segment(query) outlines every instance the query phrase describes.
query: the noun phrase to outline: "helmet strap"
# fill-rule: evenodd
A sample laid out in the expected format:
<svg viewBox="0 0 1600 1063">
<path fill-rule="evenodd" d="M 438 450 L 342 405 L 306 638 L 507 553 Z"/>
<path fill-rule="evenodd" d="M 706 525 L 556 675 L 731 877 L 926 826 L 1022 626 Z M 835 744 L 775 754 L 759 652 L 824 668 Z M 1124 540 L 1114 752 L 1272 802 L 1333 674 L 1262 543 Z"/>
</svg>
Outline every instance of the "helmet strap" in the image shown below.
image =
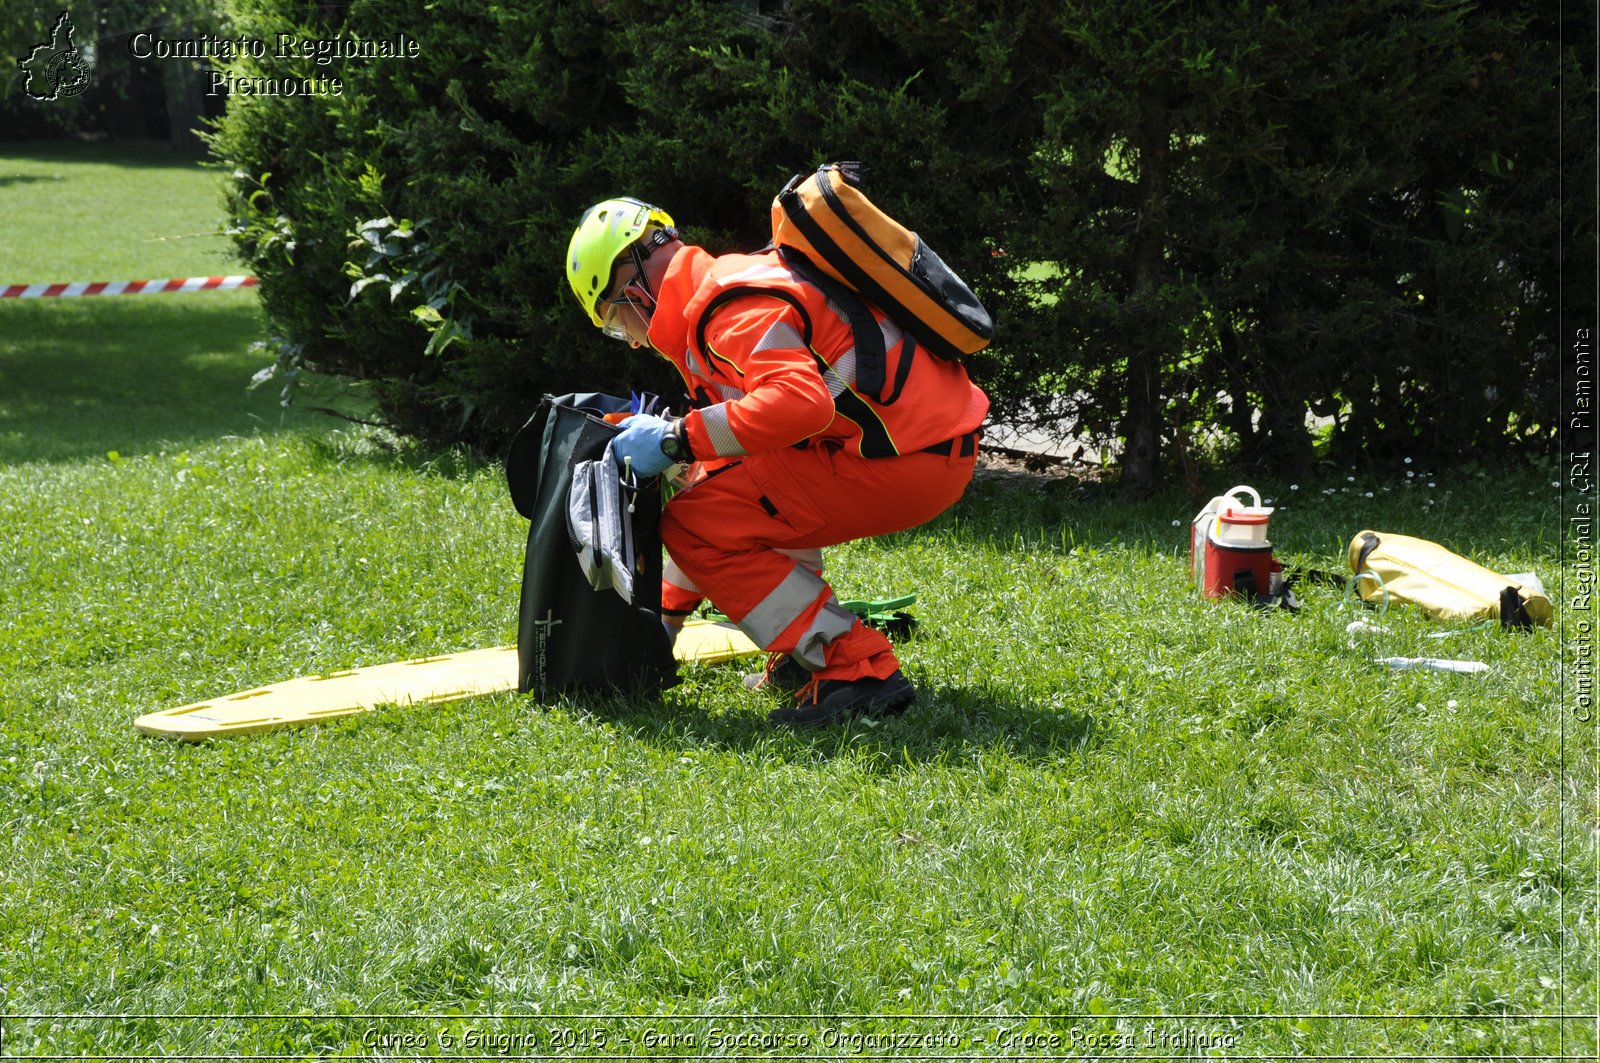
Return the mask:
<svg viewBox="0 0 1600 1063">
<path fill-rule="evenodd" d="M 645 239 L 635 241 L 629 248 L 631 258 L 636 270 L 636 282 L 650 298 L 652 311 L 656 296 L 649 281 L 645 266 L 645 262 L 655 250 L 677 238 L 676 230 L 663 228 L 657 230 Z"/>
</svg>

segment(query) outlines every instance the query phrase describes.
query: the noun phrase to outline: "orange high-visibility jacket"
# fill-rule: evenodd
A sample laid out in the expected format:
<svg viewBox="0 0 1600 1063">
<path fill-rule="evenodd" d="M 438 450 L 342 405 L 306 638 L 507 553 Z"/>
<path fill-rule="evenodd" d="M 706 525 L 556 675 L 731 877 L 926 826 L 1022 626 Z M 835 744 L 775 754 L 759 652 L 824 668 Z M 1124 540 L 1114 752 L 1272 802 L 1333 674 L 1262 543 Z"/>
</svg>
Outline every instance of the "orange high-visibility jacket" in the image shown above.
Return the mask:
<svg viewBox="0 0 1600 1063">
<path fill-rule="evenodd" d="M 689 442 L 697 459 L 710 460 L 774 451 L 806 441 L 836 441 L 849 451 L 873 458 L 913 452 L 975 431 L 988 413 L 988 400 L 959 363 L 915 351 L 915 340 L 874 309 L 885 342 L 887 390 L 882 401 L 855 390 L 855 341 L 846 317 L 818 289 L 794 276 L 775 251 L 716 257 L 692 245 L 679 251 L 665 274 L 648 334 L 652 345 L 680 370 L 696 408 L 685 418 Z"/>
</svg>

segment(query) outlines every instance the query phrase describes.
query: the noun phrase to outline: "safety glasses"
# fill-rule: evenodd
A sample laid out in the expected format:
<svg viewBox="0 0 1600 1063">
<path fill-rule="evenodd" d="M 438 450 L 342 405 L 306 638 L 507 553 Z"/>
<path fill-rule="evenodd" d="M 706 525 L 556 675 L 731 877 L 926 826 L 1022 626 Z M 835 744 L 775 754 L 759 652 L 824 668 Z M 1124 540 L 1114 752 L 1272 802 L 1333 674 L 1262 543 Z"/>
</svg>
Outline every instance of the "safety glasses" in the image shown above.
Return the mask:
<svg viewBox="0 0 1600 1063">
<path fill-rule="evenodd" d="M 624 321 L 624 306 L 633 306 L 642 324 L 648 329 L 650 320 L 648 312 L 653 312 L 656 302 L 645 268 L 645 261 L 658 248 L 677 238 L 676 229 L 658 229 L 646 239 L 634 242 L 627 248 L 634 270 L 633 277 L 621 287 L 618 295 L 611 299 L 602 299 L 605 308 L 601 313 L 603 333 L 609 337 L 625 341 L 630 339 Z M 636 287 L 641 291 L 648 301 L 632 298 L 627 293 L 629 289 Z"/>
<path fill-rule="evenodd" d="M 643 307 L 647 309 L 646 305 L 630 297 L 624 293 L 613 299 L 604 301 L 602 313 L 602 332 L 607 337 L 624 341 L 629 339 L 624 317 L 624 307 Z M 645 320 L 640 312 L 641 321 Z"/>
</svg>

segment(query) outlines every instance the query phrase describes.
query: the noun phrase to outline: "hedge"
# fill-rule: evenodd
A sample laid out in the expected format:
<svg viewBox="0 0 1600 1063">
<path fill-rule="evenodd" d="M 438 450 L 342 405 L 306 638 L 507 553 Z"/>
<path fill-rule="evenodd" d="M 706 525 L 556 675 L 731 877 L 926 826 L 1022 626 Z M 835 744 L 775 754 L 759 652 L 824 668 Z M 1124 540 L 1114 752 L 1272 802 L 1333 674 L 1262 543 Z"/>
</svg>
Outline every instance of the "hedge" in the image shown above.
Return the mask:
<svg viewBox="0 0 1600 1063">
<path fill-rule="evenodd" d="M 1556 105 L 1559 76 L 1583 77 L 1581 42 L 1543 4 L 1450 2 L 1190 6 L 825 0 L 749 3 L 533 2 L 510 8 L 450 0 L 321 5 L 289 0 L 238 0 L 230 32 L 252 37 L 417 38 L 414 60 L 236 61 L 235 77 L 340 77 L 341 96 L 234 95 L 210 145 L 235 175 L 228 204 L 240 253 L 260 278 L 283 372 L 305 369 L 368 383 L 384 418 L 404 433 L 498 451 L 543 391 L 678 387 L 659 364 L 602 339 L 573 302 L 561 271 L 566 242 L 583 208 L 608 195 L 633 194 L 666 207 L 694 240 L 720 252 L 764 243 L 770 197 L 792 173 L 838 157 L 865 161 L 873 197 L 920 231 L 977 289 L 1000 321 L 999 341 L 972 363 L 1002 419 L 1120 447 L 1125 487 L 1143 492 L 1188 461 L 1237 460 L 1291 473 L 1315 459 L 1507 455 L 1553 441 L 1561 165 L 1593 165 L 1593 142 L 1573 135 L 1593 119 L 1587 95 Z"/>
</svg>

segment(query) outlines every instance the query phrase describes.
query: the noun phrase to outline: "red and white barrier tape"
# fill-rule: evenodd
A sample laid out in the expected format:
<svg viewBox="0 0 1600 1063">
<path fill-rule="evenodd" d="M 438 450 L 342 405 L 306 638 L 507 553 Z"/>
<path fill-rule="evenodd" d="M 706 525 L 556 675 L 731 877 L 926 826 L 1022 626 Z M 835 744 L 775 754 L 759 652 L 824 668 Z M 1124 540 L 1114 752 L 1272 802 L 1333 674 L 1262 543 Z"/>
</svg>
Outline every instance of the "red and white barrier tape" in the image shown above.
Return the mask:
<svg viewBox="0 0 1600 1063">
<path fill-rule="evenodd" d="M 0 286 L 0 298 L 38 298 L 221 290 L 255 286 L 258 282 L 255 276 L 223 276 L 105 282 L 85 282 Z"/>
</svg>

